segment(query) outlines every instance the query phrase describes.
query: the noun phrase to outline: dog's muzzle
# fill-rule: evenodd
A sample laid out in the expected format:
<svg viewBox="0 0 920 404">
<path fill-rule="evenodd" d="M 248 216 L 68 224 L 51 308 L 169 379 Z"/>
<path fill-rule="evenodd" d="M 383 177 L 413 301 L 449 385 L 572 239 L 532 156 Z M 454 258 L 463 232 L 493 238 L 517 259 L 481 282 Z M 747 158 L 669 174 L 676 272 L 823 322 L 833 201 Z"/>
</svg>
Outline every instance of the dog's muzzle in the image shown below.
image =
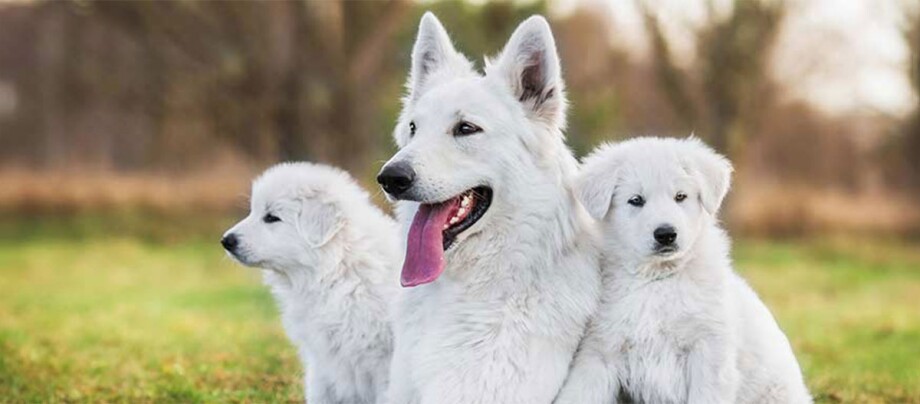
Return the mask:
<svg viewBox="0 0 920 404">
<path fill-rule="evenodd" d="M 672 253 L 678 251 L 678 246 L 676 243 L 677 235 L 677 231 L 672 225 L 662 225 L 654 230 L 653 237 L 655 240 L 655 245 L 654 249 L 656 254 L 663 255 Z"/>
</svg>

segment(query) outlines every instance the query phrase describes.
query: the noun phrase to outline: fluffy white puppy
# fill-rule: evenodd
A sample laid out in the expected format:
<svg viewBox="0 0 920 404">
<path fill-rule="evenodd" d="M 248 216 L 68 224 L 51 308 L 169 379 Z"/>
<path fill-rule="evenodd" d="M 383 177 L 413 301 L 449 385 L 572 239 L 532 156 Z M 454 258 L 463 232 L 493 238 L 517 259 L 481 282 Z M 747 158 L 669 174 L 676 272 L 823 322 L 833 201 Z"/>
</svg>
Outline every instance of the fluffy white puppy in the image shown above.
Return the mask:
<svg viewBox="0 0 920 404">
<path fill-rule="evenodd" d="M 304 365 L 307 402 L 314 404 L 341 403 L 375 403 L 387 387 L 393 339 L 389 321 L 389 305 L 398 289 L 398 268 L 402 261 L 398 227 L 392 219 L 375 207 L 364 190 L 345 172 L 331 167 L 306 163 L 284 163 L 271 168 L 253 182 L 250 215 L 225 233 L 221 243 L 232 257 L 245 265 L 264 269 L 264 278 L 280 306 L 283 324 L 288 336 L 297 347 Z"/>
<path fill-rule="evenodd" d="M 557 403 L 609 403 L 618 401 L 650 403 L 807 403 L 811 400 L 788 340 L 756 293 L 731 269 L 728 238 L 718 224 L 716 214 L 730 186 L 731 163 L 696 139 L 639 138 L 616 144 L 603 145 L 586 159 L 576 187 L 584 205 L 601 224 L 604 238 L 603 260 L 604 288 L 601 306 L 581 345 Z"/>
</svg>

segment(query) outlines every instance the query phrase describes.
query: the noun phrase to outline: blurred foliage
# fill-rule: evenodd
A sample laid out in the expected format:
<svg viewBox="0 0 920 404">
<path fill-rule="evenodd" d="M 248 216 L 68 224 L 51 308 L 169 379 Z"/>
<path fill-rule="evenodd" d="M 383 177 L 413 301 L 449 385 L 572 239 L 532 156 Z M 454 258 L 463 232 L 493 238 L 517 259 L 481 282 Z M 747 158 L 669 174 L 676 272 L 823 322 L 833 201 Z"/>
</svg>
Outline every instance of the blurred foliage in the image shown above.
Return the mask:
<svg viewBox="0 0 920 404">
<path fill-rule="evenodd" d="M 206 208 L 236 206 L 245 181 L 226 179 L 246 176 L 278 160 L 303 159 L 342 166 L 372 188 L 374 174 L 395 149 L 390 134 L 398 111 L 419 16 L 428 9 L 438 14 L 460 50 L 482 68 L 482 57 L 497 54 L 515 26 L 530 14 L 548 14 L 548 1 L 471 3 L 455 1 L 420 3 L 406 1 L 329 1 L 239 2 L 150 1 L 138 2 L 44 1 L 0 4 L 0 180 L 13 182 L 17 191 L 0 188 L 0 211 L 75 212 L 135 204 L 144 209 L 163 210 L 186 205 Z M 772 184 L 824 193 L 899 195 L 920 189 L 920 113 L 901 119 L 868 113 L 830 115 L 785 94 L 795 82 L 777 83 L 770 70 L 780 34 L 793 6 L 784 0 L 735 0 L 724 4 L 708 0 L 702 21 L 692 24 L 652 0 L 628 0 L 639 7 L 650 53 L 639 57 L 626 45 L 613 41 L 623 30 L 611 21 L 606 4 L 584 3 L 565 15 L 549 15 L 559 49 L 570 105 L 567 139 L 576 154 L 584 155 L 601 142 L 640 135 L 683 136 L 694 133 L 730 156 L 736 167 L 737 194 Z M 665 28 L 689 24 L 693 55 L 688 59 L 677 56 L 674 37 Z M 905 36 L 912 45 L 914 90 L 918 93 L 918 25 L 916 16 L 908 18 Z M 142 178 L 151 182 L 96 178 L 98 173 Z M 68 174 L 57 179 L 47 185 L 47 172 Z M 223 187 L 196 186 L 211 182 L 223 182 Z M 92 183 L 80 179 L 89 171 L 94 179 Z M 23 171 L 9 175 L 9 166 Z"/>
<path fill-rule="evenodd" d="M 44 2 L 0 8 L 0 30 L 17 40 L 0 43 L 5 58 L 0 58 L 0 70 L 21 89 L 19 113 L 0 122 L 0 131 L 5 131 L 3 159 L 52 168 L 83 166 L 118 169 L 185 168 L 208 165 L 218 151 L 229 149 L 257 162 L 293 159 L 306 159 L 335 163 L 360 172 L 386 150 L 415 30 L 415 23 L 423 10 L 404 2 Z M 465 3 L 445 3 L 433 5 L 473 55 L 496 51 L 519 19 L 545 10 L 540 2 L 525 6 L 502 3 L 476 7 Z"/>
</svg>

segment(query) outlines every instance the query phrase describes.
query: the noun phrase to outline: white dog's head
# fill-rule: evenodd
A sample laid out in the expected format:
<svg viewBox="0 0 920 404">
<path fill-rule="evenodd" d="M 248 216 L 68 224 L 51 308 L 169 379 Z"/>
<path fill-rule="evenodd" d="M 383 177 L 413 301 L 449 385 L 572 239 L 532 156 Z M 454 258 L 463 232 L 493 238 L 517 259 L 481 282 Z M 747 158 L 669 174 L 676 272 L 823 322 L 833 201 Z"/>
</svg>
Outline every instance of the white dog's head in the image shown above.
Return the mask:
<svg viewBox="0 0 920 404">
<path fill-rule="evenodd" d="M 704 227 L 713 223 L 716 214 L 729 188 L 732 169 L 730 162 L 697 139 L 638 138 L 619 143 L 603 145 L 585 159 L 581 173 L 576 181 L 576 188 L 580 199 L 592 216 L 602 222 L 607 243 L 613 245 L 617 252 L 632 262 L 663 263 L 681 258 L 691 249 Z"/>
<path fill-rule="evenodd" d="M 224 234 L 221 243 L 229 255 L 244 265 L 284 272 L 311 268 L 317 265 L 324 248 L 334 239 L 346 224 L 346 214 L 352 205 L 367 201 L 367 194 L 358 187 L 347 173 L 332 167 L 307 163 L 283 163 L 270 168 L 253 182 L 250 214 Z"/>
<path fill-rule="evenodd" d="M 390 198 L 420 203 L 409 233 L 408 249 L 402 282 L 407 287 L 434 281 L 444 268 L 444 252 L 456 243 L 474 236 L 499 217 L 507 219 L 521 212 L 521 198 L 539 199 L 548 187 L 541 185 L 551 181 L 561 183 L 570 159 L 573 173 L 575 164 L 561 134 L 565 119 L 565 97 L 556 47 L 548 24 L 543 17 L 534 16 L 520 24 L 498 58 L 487 65 L 485 75 L 475 72 L 467 59 L 455 50 L 445 29 L 433 14 L 427 12 L 422 18 L 413 52 L 407 95 L 394 135 L 400 151 L 387 162 L 377 178 Z"/>
</svg>

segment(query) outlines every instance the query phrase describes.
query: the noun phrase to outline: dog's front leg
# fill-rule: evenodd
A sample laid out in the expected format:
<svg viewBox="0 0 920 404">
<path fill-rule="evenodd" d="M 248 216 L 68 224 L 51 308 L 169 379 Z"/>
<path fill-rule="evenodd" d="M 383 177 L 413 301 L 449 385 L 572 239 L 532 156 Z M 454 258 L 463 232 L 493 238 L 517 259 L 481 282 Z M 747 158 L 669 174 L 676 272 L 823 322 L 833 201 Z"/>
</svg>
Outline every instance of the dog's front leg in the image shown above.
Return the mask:
<svg viewBox="0 0 920 404">
<path fill-rule="evenodd" d="M 736 354 L 735 345 L 722 336 L 699 342 L 691 351 L 688 356 L 689 382 L 688 403 L 693 404 L 720 403 L 730 404 L 735 402 L 739 383 L 739 374 L 736 364 Z"/>
<path fill-rule="evenodd" d="M 553 404 L 562 404 L 615 403 L 618 388 L 616 369 L 607 364 L 612 363 L 603 354 L 587 347 L 583 347 L 576 355 L 573 361 L 571 369 L 562 388 Z"/>
<path fill-rule="evenodd" d="M 336 403 L 336 401 L 332 395 L 331 386 L 328 382 L 320 377 L 319 372 L 313 371 L 307 366 L 305 377 L 305 400 L 307 404 L 326 403 Z"/>
<path fill-rule="evenodd" d="M 378 399 L 378 403 L 383 404 L 416 404 L 419 400 L 418 393 L 414 387 L 409 361 L 409 355 L 405 347 L 406 343 L 402 339 L 398 339 L 394 345 L 394 351 L 390 367 L 389 385 L 383 398 Z"/>
</svg>

